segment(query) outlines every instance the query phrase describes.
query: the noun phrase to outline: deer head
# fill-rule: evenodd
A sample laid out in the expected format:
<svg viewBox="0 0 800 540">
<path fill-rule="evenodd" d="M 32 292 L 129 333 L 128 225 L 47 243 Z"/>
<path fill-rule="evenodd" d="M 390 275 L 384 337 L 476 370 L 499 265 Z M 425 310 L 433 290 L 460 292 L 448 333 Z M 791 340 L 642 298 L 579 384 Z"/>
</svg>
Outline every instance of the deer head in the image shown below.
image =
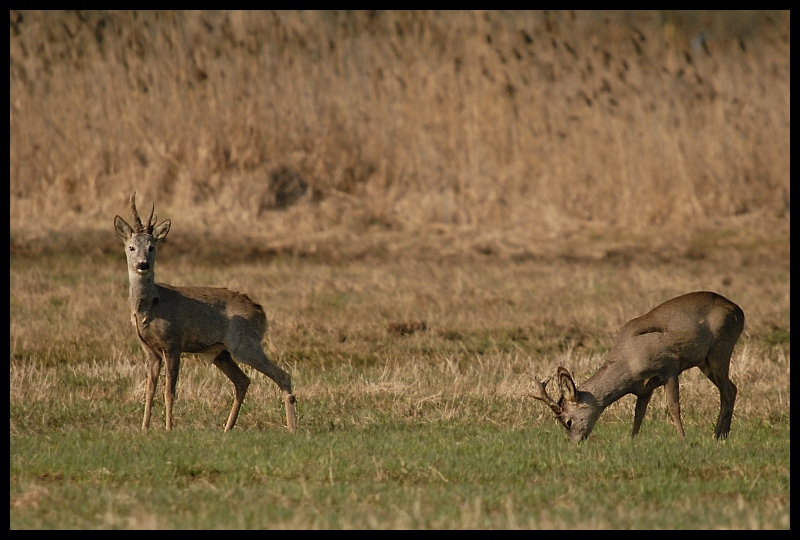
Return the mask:
<svg viewBox="0 0 800 540">
<path fill-rule="evenodd" d="M 114 224 L 116 232 L 126 242 L 126 254 L 128 261 L 129 272 L 134 272 L 143 276 L 148 274 L 153 268 L 156 252 L 156 245 L 167 236 L 172 222 L 167 220 L 156 226 L 157 217 L 154 213 L 154 203 L 146 223 L 142 223 L 136 208 L 134 191 L 130 198 L 131 210 L 135 227 L 132 227 L 119 216 L 115 216 Z"/>
<path fill-rule="evenodd" d="M 545 386 L 551 379 L 553 375 L 541 381 L 534 379 L 533 389 L 530 396 L 544 402 L 553 411 L 558 421 L 567 432 L 570 441 L 575 443 L 584 440 L 592 430 L 597 419 L 602 411 L 591 394 L 579 391 L 572 377 L 567 369 L 559 366 L 555 374 L 561 393 L 558 401 L 553 400 L 546 392 Z"/>
</svg>

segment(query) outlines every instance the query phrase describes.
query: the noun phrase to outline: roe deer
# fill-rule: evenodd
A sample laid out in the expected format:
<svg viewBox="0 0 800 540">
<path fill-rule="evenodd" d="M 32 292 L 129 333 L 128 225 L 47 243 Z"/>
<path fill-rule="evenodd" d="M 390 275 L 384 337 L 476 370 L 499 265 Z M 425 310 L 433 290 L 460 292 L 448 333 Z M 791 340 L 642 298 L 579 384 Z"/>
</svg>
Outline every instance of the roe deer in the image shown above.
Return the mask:
<svg viewBox="0 0 800 540">
<path fill-rule="evenodd" d="M 165 238 L 170 229 L 171 222 L 167 220 L 156 226 L 157 218 L 152 212 L 144 225 L 135 208 L 135 190 L 129 198 L 135 229 L 119 216 L 115 216 L 114 224 L 116 232 L 125 242 L 130 288 L 131 320 L 148 363 L 148 374 L 144 415 L 142 430 L 149 429 L 153 398 L 163 358 L 166 362 L 165 407 L 166 411 L 166 430 L 173 428 L 173 405 L 182 352 L 203 354 L 234 383 L 235 395 L 233 405 L 225 427 L 226 433 L 234 427 L 243 401 L 251 380 L 233 360 L 249 365 L 273 380 L 283 392 L 289 432 L 294 432 L 296 426 L 295 399 L 293 395 L 290 376 L 270 360 L 264 351 L 261 342 L 268 325 L 264 309 L 245 295 L 223 288 L 199 287 L 180 287 L 154 283 L 154 268 L 157 244 Z"/>
<path fill-rule="evenodd" d="M 729 434 L 737 388 L 729 378 L 729 368 L 732 352 L 745 324 L 744 314 L 741 308 L 729 300 L 714 292 L 693 292 L 672 299 L 659 305 L 646 314 L 627 322 L 620 330 L 607 359 L 592 376 L 578 387 L 567 369 L 558 366 L 556 374 L 562 397 L 557 401 L 549 397 L 544 386 L 550 380 L 535 381 L 532 397 L 542 401 L 550 407 L 572 442 L 579 442 L 588 437 L 601 413 L 611 404 L 627 394 L 635 394 L 637 398 L 631 435 L 636 436 L 654 390 L 664 384 L 670 412 L 681 441 L 685 436 L 680 416 L 678 376 L 682 371 L 697 366 L 720 391 L 720 409 L 714 435 L 715 439 L 725 439 Z"/>
</svg>

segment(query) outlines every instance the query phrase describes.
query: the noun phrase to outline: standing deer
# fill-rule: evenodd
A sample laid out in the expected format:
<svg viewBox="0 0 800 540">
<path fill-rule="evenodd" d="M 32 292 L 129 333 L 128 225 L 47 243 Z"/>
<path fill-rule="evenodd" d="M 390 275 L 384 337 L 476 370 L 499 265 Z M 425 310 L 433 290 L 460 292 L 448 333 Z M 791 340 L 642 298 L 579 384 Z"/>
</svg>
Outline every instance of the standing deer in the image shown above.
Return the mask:
<svg viewBox="0 0 800 540">
<path fill-rule="evenodd" d="M 249 365 L 273 380 L 283 392 L 289 432 L 294 432 L 296 426 L 295 399 L 293 395 L 290 376 L 270 360 L 262 348 L 261 341 L 268 325 L 264 309 L 245 295 L 223 288 L 199 287 L 180 287 L 154 283 L 154 266 L 158 243 L 166 237 L 172 224 L 168 219 L 158 225 L 153 206 L 145 225 L 141 220 L 135 207 L 135 190 L 129 199 L 135 227 L 132 227 L 117 215 L 114 222 L 116 232 L 125 241 L 130 287 L 131 320 L 148 363 L 148 374 L 144 415 L 142 430 L 149 429 L 153 398 L 163 359 L 166 363 L 165 405 L 166 411 L 166 430 L 173 428 L 173 405 L 182 352 L 203 354 L 233 382 L 235 390 L 234 402 L 225 427 L 226 433 L 234 427 L 243 401 L 251 381 L 233 360 Z"/>
<path fill-rule="evenodd" d="M 715 439 L 725 439 L 729 434 L 737 388 L 729 378 L 730 359 L 735 345 L 744 327 L 745 319 L 741 308 L 729 300 L 714 292 L 693 292 L 671 299 L 623 325 L 606 360 L 595 373 L 578 388 L 568 370 L 559 366 L 555 373 L 562 394 L 557 402 L 551 399 L 544 388 L 549 379 L 535 382 L 532 396 L 550 406 L 572 442 L 579 442 L 588 437 L 601 413 L 611 404 L 628 394 L 637 395 L 632 433 L 634 438 L 637 434 L 654 390 L 664 384 L 670 412 L 681 441 L 685 436 L 680 416 L 678 377 L 684 370 L 697 366 L 720 391 L 720 409 L 714 435 Z"/>
</svg>

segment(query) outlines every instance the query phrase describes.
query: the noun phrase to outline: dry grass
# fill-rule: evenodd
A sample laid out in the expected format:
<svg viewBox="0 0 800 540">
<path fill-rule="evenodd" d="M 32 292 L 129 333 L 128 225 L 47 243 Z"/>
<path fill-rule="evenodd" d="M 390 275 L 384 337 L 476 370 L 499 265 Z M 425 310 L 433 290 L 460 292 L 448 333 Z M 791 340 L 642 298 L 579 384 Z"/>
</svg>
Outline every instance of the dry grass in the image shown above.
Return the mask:
<svg viewBox="0 0 800 540">
<path fill-rule="evenodd" d="M 547 375 L 559 364 L 569 366 L 580 382 L 598 367 L 621 324 L 668 298 L 690 290 L 715 289 L 735 300 L 746 312 L 747 327 L 734 356 L 731 375 L 741 390 L 736 414 L 762 418 L 785 415 L 789 405 L 789 315 L 788 274 L 779 268 L 744 267 L 731 279 L 725 267 L 706 260 L 663 262 L 656 265 L 552 261 L 509 264 L 492 260 L 430 263 L 412 260 L 325 265 L 293 259 L 219 267 L 176 257 L 159 263 L 158 279 L 173 284 L 222 285 L 246 292 L 265 306 L 271 323 L 267 346 L 269 353 L 293 374 L 300 402 L 335 405 L 320 418 L 303 418 L 308 423 L 342 422 L 359 425 L 374 421 L 370 411 L 392 418 L 414 418 L 423 409 L 427 420 L 481 419 L 489 413 L 495 421 L 526 425 L 532 412 L 542 419 L 544 411 L 522 398 L 532 375 Z M 58 375 L 79 383 L 69 399 L 122 403 L 134 410 L 141 408 L 144 374 L 140 351 L 129 323 L 124 255 L 120 252 L 115 259 L 48 257 L 34 261 L 16 258 L 11 267 L 11 403 L 56 401 Z M 182 371 L 178 412 L 181 421 L 199 428 L 222 420 L 232 393 L 227 380 L 204 363 L 187 361 Z M 684 410 L 710 421 L 719 405 L 714 388 L 699 372 L 682 375 Z M 247 403 L 258 404 L 255 415 L 270 410 L 267 425 L 281 422 L 277 386 L 255 373 Z M 629 422 L 631 401 L 621 404 L 620 418 Z M 130 417 L 119 417 L 124 429 L 136 424 Z M 198 407 L 206 412 L 193 418 Z"/>
<path fill-rule="evenodd" d="M 479 250 L 538 253 L 551 242 L 616 237 L 642 245 L 684 246 L 708 229 L 739 230 L 750 241 L 788 234 L 790 110 L 789 12 L 389 12 L 11 12 L 10 49 L 10 178 L 12 247 L 23 250 L 46 238 L 51 248 L 67 227 L 105 236 L 109 218 L 125 209 L 127 195 L 136 188 L 142 201 L 155 199 L 162 215 L 181 216 L 182 230 L 229 238 L 232 230 L 254 257 L 289 251 L 351 259 L 371 252 L 429 249 L 460 253 Z"/>
</svg>

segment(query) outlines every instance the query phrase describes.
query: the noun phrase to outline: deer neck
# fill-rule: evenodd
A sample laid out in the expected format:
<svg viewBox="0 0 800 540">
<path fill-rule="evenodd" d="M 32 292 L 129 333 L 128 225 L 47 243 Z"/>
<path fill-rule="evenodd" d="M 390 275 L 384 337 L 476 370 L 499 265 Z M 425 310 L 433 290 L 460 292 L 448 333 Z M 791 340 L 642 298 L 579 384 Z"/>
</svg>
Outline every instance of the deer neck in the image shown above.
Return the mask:
<svg viewBox="0 0 800 540">
<path fill-rule="evenodd" d="M 601 411 L 625 395 L 630 393 L 636 382 L 633 376 L 624 361 L 616 361 L 610 357 L 590 378 L 580 385 L 580 390 L 591 394 L 594 398 Z"/>
<path fill-rule="evenodd" d="M 154 280 L 154 272 L 150 271 L 147 275 L 143 276 L 139 275 L 136 271 L 129 272 L 130 286 L 129 291 L 131 308 L 133 313 L 144 315 L 150 310 L 158 296 L 158 288 Z"/>
</svg>

